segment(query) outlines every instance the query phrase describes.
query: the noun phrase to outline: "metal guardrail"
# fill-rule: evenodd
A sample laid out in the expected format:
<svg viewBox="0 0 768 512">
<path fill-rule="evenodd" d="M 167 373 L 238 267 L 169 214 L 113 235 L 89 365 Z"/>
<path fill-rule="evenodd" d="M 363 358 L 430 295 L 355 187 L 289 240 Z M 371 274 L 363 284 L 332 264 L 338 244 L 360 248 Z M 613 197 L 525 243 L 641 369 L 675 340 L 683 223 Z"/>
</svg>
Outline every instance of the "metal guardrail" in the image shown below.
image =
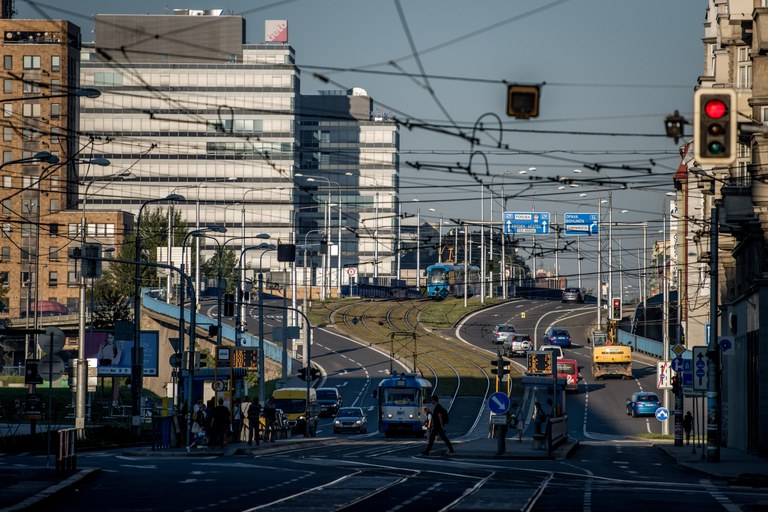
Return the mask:
<svg viewBox="0 0 768 512">
<path fill-rule="evenodd" d="M 618 338 L 619 344 L 624 345 L 631 346 L 633 350 L 657 357 L 661 359 L 663 358 L 663 343 L 659 341 L 632 334 L 626 331 L 618 330 Z"/>
<path fill-rule="evenodd" d="M 56 460 L 56 473 L 70 472 L 76 470 L 76 438 L 77 428 L 67 428 L 58 431 L 59 438 L 57 455 Z"/>
</svg>

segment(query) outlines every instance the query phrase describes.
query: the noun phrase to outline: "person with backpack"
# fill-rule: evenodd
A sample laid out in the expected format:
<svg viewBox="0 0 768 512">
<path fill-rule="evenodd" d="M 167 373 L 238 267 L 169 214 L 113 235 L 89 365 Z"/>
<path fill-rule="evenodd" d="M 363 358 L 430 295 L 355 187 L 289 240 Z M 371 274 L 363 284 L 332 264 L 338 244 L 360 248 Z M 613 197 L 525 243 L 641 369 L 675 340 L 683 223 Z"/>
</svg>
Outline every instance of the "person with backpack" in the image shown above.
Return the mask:
<svg viewBox="0 0 768 512">
<path fill-rule="evenodd" d="M 427 446 L 421 455 L 428 456 L 431 449 L 437 436 L 441 438 L 448 448 L 448 453 L 455 453 L 451 443 L 446 434 L 445 427 L 449 422 L 449 415 L 447 410 L 439 403 L 439 399 L 437 395 L 433 395 L 431 398 L 432 404 L 432 423 Z"/>
<path fill-rule="evenodd" d="M 255 437 L 256 446 L 259 446 L 260 440 L 260 427 L 261 405 L 257 396 L 250 404 L 246 412 L 248 423 L 248 438 L 247 443 L 250 447 Z"/>
</svg>

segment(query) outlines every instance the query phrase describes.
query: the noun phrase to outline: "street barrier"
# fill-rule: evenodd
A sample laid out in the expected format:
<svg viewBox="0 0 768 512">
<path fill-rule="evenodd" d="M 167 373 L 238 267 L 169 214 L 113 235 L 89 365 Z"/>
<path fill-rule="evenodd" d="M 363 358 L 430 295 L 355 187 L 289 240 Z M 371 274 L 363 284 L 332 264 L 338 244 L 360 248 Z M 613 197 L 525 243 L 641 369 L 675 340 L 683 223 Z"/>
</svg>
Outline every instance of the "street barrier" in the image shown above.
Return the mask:
<svg viewBox="0 0 768 512">
<path fill-rule="evenodd" d="M 77 428 L 69 428 L 67 429 L 62 429 L 58 431 L 59 437 L 58 449 L 55 468 L 57 473 L 70 472 L 76 470 L 76 455 L 75 448 Z"/>
</svg>

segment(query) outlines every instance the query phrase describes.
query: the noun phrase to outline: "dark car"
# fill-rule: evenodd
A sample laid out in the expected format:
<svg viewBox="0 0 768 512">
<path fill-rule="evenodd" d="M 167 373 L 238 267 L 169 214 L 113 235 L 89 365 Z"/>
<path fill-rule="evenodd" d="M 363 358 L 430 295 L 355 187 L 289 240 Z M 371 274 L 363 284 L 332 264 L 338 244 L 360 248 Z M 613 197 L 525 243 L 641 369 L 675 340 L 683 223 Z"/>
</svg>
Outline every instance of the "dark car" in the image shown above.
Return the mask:
<svg viewBox="0 0 768 512">
<path fill-rule="evenodd" d="M 568 348 L 571 346 L 571 338 L 569 332 L 563 328 L 553 327 L 546 331 L 542 340 L 544 344 L 548 344 Z"/>
<path fill-rule="evenodd" d="M 367 416 L 361 407 L 344 407 L 339 409 L 333 424 L 334 433 L 348 432 L 367 433 Z"/>
<path fill-rule="evenodd" d="M 568 287 L 563 290 L 562 294 L 561 299 L 563 303 L 570 302 L 584 303 L 584 297 L 582 292 L 580 288 L 576 287 Z"/>
<path fill-rule="evenodd" d="M 631 415 L 632 417 L 643 416 L 653 416 L 658 408 L 663 407 L 657 394 L 650 392 L 635 392 L 632 396 L 627 398 L 626 407 L 627 415 Z"/>
<path fill-rule="evenodd" d="M 319 388 L 316 390 L 318 403 L 320 407 L 320 416 L 332 416 L 336 414 L 343 404 L 343 400 L 337 388 Z"/>
</svg>

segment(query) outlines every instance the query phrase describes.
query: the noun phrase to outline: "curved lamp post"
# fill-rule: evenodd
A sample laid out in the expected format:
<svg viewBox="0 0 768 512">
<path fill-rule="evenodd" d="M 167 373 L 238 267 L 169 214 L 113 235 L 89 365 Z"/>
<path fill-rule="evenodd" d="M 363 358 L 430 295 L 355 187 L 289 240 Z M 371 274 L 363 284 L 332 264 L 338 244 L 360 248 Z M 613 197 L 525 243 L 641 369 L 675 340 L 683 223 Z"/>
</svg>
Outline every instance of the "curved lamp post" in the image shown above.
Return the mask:
<svg viewBox="0 0 768 512">
<path fill-rule="evenodd" d="M 167 201 L 185 201 L 184 195 L 171 194 L 167 196 L 146 201 L 140 206 L 136 222 L 135 245 L 135 267 L 134 302 L 134 341 L 132 353 L 131 391 L 132 401 L 132 426 L 137 430 L 140 424 L 140 402 L 143 372 L 143 366 L 142 353 L 140 345 L 140 334 L 141 330 L 140 323 L 141 293 L 141 243 L 140 226 L 143 209 L 150 204 Z"/>
</svg>

